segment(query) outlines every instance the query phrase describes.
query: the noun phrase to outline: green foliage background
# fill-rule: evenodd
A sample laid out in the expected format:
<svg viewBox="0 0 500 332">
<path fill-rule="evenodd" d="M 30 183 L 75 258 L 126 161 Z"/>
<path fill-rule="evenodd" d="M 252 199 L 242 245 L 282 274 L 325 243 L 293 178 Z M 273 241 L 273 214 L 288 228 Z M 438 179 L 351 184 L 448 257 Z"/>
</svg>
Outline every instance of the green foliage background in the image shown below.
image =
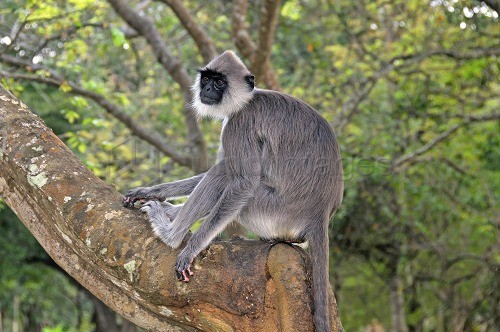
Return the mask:
<svg viewBox="0 0 500 332">
<path fill-rule="evenodd" d="M 500 145 L 498 117 L 485 120 L 489 115 L 498 114 L 500 103 L 498 50 L 500 46 L 498 13 L 479 1 L 314 1 L 284 0 L 271 58 L 284 90 L 308 102 L 322 113 L 336 131 L 342 149 L 346 184 L 344 204 L 331 225 L 331 274 L 346 331 L 362 331 L 369 326 L 390 329 L 395 296 L 402 297 L 407 331 L 498 331 L 500 327 L 499 237 Z M 0 52 L 45 65 L 89 90 L 100 93 L 141 124 L 162 133 L 177 150 L 188 152 L 183 113 L 183 98 L 178 86 L 159 64 L 142 37 L 125 37 L 123 22 L 105 1 L 4 0 L 0 4 Z M 179 166 L 140 139 L 131 137 L 128 129 L 93 102 L 81 96 L 75 96 L 67 84 L 57 88 L 27 80 L 16 80 L 8 75 L 13 70 L 0 62 L 0 81 L 43 118 L 92 171 L 124 192 L 128 188 L 182 178 L 192 174 L 191 170 Z M 11 331 L 12 322 L 19 320 L 26 331 L 32 328 L 68 331 L 91 331 L 93 305 L 68 277 L 59 271 L 11 211 L 3 204 L 0 213 L 0 309 L 4 331 Z M 153 0 L 142 12 L 153 19 L 172 51 L 185 62 L 192 75 L 203 62 L 197 48 L 168 7 Z M 231 1 L 184 2 L 199 23 L 216 42 L 217 50 L 234 49 L 231 39 Z M 215 156 L 220 125 L 205 121 L 201 125 L 211 154 Z M 251 33 L 257 31 L 260 1 L 250 2 L 248 19 Z M 50 78 L 50 72 L 37 71 L 36 75 Z M 431 143 L 442 134 L 446 137 L 435 145 Z M 429 149 L 412 157 L 415 152 L 430 145 Z M 23 23 L 17 41 L 13 36 Z"/>
</svg>

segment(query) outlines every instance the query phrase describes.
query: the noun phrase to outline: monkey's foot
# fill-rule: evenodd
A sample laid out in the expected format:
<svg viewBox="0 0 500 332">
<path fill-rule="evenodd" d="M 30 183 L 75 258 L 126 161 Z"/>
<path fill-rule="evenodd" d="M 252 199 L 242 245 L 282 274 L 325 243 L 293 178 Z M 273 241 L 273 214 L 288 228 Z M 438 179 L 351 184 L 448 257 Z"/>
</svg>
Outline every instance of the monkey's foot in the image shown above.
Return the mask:
<svg viewBox="0 0 500 332">
<path fill-rule="evenodd" d="M 192 260 L 183 257 L 182 252 L 179 256 L 175 265 L 175 270 L 177 278 L 180 281 L 189 282 L 189 277 L 195 274 L 191 271 L 190 267 L 192 262 Z"/>
<path fill-rule="evenodd" d="M 163 242 L 170 246 L 172 242 L 171 237 L 171 221 L 163 206 L 163 203 L 156 201 L 148 201 L 139 209 L 147 214 L 153 230 L 156 236 L 160 238 Z"/>
<path fill-rule="evenodd" d="M 123 200 L 123 206 L 126 207 L 133 208 L 135 207 L 135 203 L 139 201 L 140 202 L 154 200 L 162 201 L 164 198 L 157 196 L 151 195 L 152 193 L 150 189 L 145 187 L 137 187 L 139 188 L 132 189 L 126 194 Z"/>
</svg>

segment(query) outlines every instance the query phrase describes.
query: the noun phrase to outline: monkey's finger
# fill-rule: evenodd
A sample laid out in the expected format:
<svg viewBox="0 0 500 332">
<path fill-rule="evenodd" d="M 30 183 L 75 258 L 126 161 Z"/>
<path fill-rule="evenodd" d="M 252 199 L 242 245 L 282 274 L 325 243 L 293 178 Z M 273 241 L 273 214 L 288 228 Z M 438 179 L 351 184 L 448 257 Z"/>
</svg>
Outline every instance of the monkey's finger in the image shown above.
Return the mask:
<svg viewBox="0 0 500 332">
<path fill-rule="evenodd" d="M 126 196 L 123 201 L 123 206 L 125 207 L 134 208 L 135 203 L 141 198 L 135 197 Z"/>
</svg>

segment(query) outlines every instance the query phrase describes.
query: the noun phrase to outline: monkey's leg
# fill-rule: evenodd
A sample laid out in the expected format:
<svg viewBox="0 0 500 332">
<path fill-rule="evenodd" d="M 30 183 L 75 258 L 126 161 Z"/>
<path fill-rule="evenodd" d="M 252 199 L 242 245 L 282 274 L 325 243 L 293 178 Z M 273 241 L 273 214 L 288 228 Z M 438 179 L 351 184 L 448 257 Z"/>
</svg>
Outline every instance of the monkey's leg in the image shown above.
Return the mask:
<svg viewBox="0 0 500 332">
<path fill-rule="evenodd" d="M 178 206 L 174 206 L 168 203 L 159 204 L 153 204 L 153 202 L 149 202 L 144 205 L 143 211 L 148 213 L 153 229 L 161 230 L 160 234 L 156 233 L 169 247 L 176 248 L 179 246 L 192 225 L 198 220 L 207 215 L 212 209 L 227 185 L 224 161 L 212 167 L 206 174 L 202 181 L 196 187 L 184 205 Z M 175 214 L 175 218 L 170 223 L 170 219 L 166 220 L 164 215 Z"/>
<path fill-rule="evenodd" d="M 182 204 L 174 205 L 168 202 L 162 202 L 162 207 L 166 214 L 170 220 L 174 220 L 182 208 L 184 204 Z"/>
<path fill-rule="evenodd" d="M 142 205 L 140 210 L 148 214 L 148 218 L 151 224 L 153 230 L 156 236 L 166 243 L 170 240 L 166 235 L 169 233 L 171 222 L 170 216 L 168 215 L 167 211 L 170 207 L 168 205 L 173 206 L 172 204 L 165 202 L 153 201 L 149 201 Z"/>
<path fill-rule="evenodd" d="M 201 251 L 207 247 L 210 243 L 231 221 L 235 219 L 242 209 L 248 202 L 251 198 L 257 182 L 252 179 L 231 181 L 225 189 L 217 203 L 213 208 L 199 228 L 190 238 L 186 246 L 178 256 L 175 268 L 177 276 L 182 281 L 189 281 L 189 275 L 192 275 L 190 268 L 192 261 Z"/>
<path fill-rule="evenodd" d="M 207 173 L 203 173 L 187 179 L 157 185 L 150 187 L 140 187 L 130 190 L 125 196 L 123 203 L 123 207 L 134 207 L 134 203 L 140 200 L 158 200 L 162 201 L 168 198 L 171 198 L 189 195 L 203 178 Z"/>
<path fill-rule="evenodd" d="M 171 220 L 176 218 L 177 215 L 182 208 L 184 204 L 174 205 L 168 202 L 148 201 L 142 205 L 141 210 L 144 212 L 150 212 L 149 209 L 156 209 L 155 214 L 156 213 L 162 216 L 162 218 L 166 216 L 169 224 Z M 157 202 L 160 204 L 154 204 L 151 202 Z M 151 220 L 151 215 L 149 216 Z M 147 213 L 152 214 L 154 213 Z"/>
<path fill-rule="evenodd" d="M 225 162 L 223 161 L 215 165 L 208 171 L 203 179 L 191 194 L 186 202 L 182 207 L 175 218 L 172 222 L 171 237 L 171 241 L 170 245 L 175 248 L 179 246 L 192 225 L 198 220 L 206 216 L 214 207 L 227 186 L 228 182 L 226 174 Z"/>
</svg>

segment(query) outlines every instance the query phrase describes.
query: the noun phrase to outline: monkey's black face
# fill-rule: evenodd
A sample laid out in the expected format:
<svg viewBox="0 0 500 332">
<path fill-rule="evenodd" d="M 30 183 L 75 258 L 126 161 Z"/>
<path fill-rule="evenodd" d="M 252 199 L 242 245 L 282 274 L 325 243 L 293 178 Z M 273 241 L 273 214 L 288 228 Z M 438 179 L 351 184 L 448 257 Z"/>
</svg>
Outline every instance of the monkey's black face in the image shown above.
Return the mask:
<svg viewBox="0 0 500 332">
<path fill-rule="evenodd" d="M 200 99 L 203 104 L 212 105 L 219 104 L 221 101 L 224 93 L 228 86 L 227 77 L 223 74 L 207 69 L 200 71 Z"/>
</svg>

